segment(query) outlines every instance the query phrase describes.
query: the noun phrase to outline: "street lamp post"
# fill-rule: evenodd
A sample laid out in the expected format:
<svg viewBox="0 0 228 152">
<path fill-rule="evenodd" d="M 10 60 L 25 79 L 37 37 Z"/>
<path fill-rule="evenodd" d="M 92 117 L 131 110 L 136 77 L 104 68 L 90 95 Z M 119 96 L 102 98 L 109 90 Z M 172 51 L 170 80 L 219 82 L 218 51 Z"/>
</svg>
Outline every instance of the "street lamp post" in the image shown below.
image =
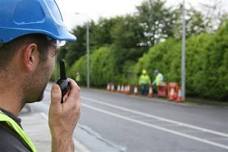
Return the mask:
<svg viewBox="0 0 228 152">
<path fill-rule="evenodd" d="M 87 21 L 86 26 L 86 44 L 87 58 L 87 88 L 90 88 L 90 55 L 89 40 L 89 21 Z"/>
<path fill-rule="evenodd" d="M 186 16 L 185 12 L 186 14 L 185 9 L 185 0 L 183 0 L 182 13 L 182 51 L 181 55 L 182 53 L 181 58 L 181 94 L 182 100 L 185 100 L 186 92 L 185 94 L 185 89 L 186 87 L 185 85 L 186 81 L 185 83 L 186 79 L 186 29 L 185 14 Z"/>
<path fill-rule="evenodd" d="M 85 16 L 88 18 L 86 24 L 86 54 L 87 52 L 86 59 L 86 72 L 87 70 L 86 75 L 86 80 L 87 88 L 90 88 L 90 49 L 89 45 L 90 47 L 89 40 L 89 27 L 90 29 L 89 24 L 89 19 L 90 19 L 86 14 Z M 83 15 L 85 14 L 82 14 L 78 12 L 76 12 L 76 15 Z"/>
</svg>

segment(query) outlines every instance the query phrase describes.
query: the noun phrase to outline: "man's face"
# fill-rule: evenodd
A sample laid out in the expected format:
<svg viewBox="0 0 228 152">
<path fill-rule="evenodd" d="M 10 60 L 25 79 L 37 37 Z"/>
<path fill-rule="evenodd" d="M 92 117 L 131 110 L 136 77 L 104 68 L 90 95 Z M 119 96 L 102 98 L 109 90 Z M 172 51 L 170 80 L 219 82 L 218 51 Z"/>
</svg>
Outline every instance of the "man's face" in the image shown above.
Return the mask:
<svg viewBox="0 0 228 152">
<path fill-rule="evenodd" d="M 30 86 L 28 86 L 30 90 L 29 93 L 30 91 L 29 100 L 28 98 L 26 102 L 31 102 L 38 101 L 42 100 L 44 91 L 46 86 L 49 81 L 55 64 L 56 52 L 57 50 L 54 44 L 49 46 L 47 51 L 48 51 L 46 60 L 40 60 L 39 64 L 37 68 L 31 76 L 30 82 Z"/>
</svg>

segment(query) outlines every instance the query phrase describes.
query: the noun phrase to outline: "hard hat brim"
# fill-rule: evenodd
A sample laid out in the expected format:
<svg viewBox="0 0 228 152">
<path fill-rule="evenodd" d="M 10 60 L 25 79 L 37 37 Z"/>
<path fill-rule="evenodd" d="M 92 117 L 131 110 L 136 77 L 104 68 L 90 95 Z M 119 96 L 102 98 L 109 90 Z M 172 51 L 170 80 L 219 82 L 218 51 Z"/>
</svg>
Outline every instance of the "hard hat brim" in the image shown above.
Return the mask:
<svg viewBox="0 0 228 152">
<path fill-rule="evenodd" d="M 76 37 L 72 34 L 66 30 L 63 30 L 65 29 L 59 31 L 58 34 L 53 34 L 43 30 L 37 30 L 35 33 L 34 30 L 31 30 L 31 31 L 27 29 L 26 30 L 22 29 L 18 29 L 6 28 L 0 28 L 1 34 L 6 36 L 3 38 L 5 39 L 0 39 L 1 43 L 6 43 L 18 37 L 30 34 L 43 34 L 48 36 L 54 39 L 62 41 L 75 41 L 76 39 Z"/>
</svg>

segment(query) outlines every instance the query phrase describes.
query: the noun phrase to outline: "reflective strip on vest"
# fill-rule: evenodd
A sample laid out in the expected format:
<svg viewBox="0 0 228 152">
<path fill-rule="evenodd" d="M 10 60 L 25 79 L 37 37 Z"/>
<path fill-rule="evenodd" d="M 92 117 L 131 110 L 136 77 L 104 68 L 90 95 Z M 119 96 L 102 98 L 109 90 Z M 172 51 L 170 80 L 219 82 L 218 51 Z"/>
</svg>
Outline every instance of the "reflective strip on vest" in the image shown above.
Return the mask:
<svg viewBox="0 0 228 152">
<path fill-rule="evenodd" d="M 30 148 L 33 151 L 31 152 L 36 152 L 36 149 L 33 143 L 32 144 L 32 140 L 29 137 L 24 131 L 13 119 L 6 115 L 0 110 L 0 122 L 5 122 L 17 132 L 17 133 L 24 141 Z"/>
</svg>

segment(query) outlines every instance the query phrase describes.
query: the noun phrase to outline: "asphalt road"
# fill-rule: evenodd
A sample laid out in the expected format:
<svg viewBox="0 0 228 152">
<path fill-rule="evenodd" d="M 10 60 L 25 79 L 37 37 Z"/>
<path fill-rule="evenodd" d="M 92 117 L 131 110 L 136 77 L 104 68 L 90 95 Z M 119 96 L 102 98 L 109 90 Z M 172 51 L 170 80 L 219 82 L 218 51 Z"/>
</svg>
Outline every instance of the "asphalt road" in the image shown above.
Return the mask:
<svg viewBox="0 0 228 152">
<path fill-rule="evenodd" d="M 121 147 L 123 151 L 136 152 L 205 152 L 203 151 L 212 152 L 228 152 L 228 108 L 223 107 L 201 106 L 197 105 L 177 104 L 158 99 L 130 96 L 119 94 L 115 94 L 104 91 L 82 89 L 81 93 L 82 105 L 82 113 L 80 123 L 91 128 L 105 139 Z"/>
<path fill-rule="evenodd" d="M 79 124 L 80 131 L 75 131 L 75 137 L 88 148 L 91 152 L 107 152 L 116 151 L 139 152 L 228 152 L 228 107 L 222 107 L 206 106 L 183 104 L 178 104 L 168 101 L 154 98 L 150 98 L 131 96 L 99 90 L 81 88 L 81 102 L 82 106 Z M 43 105 L 39 104 L 39 108 L 33 108 L 33 112 L 40 108 L 47 112 L 48 98 L 45 94 Z M 45 93 L 49 95 L 50 88 L 49 86 Z"/>
</svg>

